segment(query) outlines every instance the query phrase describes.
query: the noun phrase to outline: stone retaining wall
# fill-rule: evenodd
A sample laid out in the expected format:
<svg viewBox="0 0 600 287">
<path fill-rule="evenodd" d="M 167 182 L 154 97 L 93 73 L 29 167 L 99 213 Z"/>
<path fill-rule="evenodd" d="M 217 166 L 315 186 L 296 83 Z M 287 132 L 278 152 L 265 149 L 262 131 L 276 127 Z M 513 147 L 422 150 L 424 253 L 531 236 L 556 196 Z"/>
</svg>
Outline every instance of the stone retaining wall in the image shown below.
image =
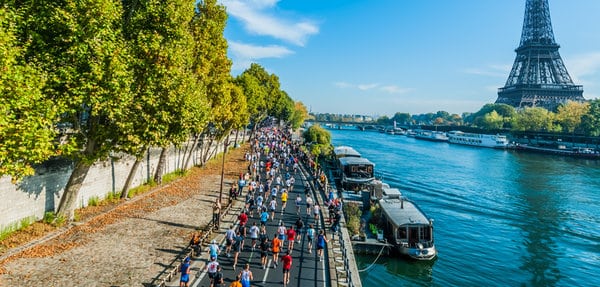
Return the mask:
<svg viewBox="0 0 600 287">
<path fill-rule="evenodd" d="M 38 220 L 42 218 L 46 212 L 55 211 L 73 168 L 73 162 L 66 159 L 54 159 L 46 162 L 36 168 L 36 175 L 27 177 L 17 184 L 13 184 L 8 176 L 0 177 L 0 230 L 4 230 L 17 224 L 24 219 Z M 132 156 L 122 154 L 111 157 L 113 158 L 95 163 L 90 170 L 79 193 L 77 208 L 86 206 L 92 197 L 103 199 L 110 193 L 119 193 L 123 186 L 135 160 Z M 157 166 L 161 150 L 157 148 L 149 150 L 144 160 L 140 165 L 130 188 L 139 186 L 147 182 L 152 178 Z M 164 170 L 165 174 L 170 173 L 182 168 L 186 158 L 186 146 L 192 146 L 191 141 L 179 148 L 171 148 L 168 153 L 167 160 Z M 193 152 L 190 165 L 200 164 L 200 149 L 196 148 Z M 223 151 L 223 144 L 215 142 L 210 148 L 212 154 Z"/>
</svg>

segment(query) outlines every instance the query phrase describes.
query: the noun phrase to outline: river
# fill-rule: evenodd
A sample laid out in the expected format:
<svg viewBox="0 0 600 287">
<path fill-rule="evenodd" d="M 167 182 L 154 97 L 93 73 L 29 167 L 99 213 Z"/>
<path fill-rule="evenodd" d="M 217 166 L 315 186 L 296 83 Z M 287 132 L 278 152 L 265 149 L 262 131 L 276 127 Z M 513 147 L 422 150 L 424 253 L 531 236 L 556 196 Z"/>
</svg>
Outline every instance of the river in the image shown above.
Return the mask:
<svg viewBox="0 0 600 287">
<path fill-rule="evenodd" d="M 364 287 L 399 286 L 600 286 L 600 239 L 600 161 L 586 160 L 502 150 L 498 150 L 424 141 L 404 136 L 349 130 L 331 130 L 333 146 L 350 145 L 375 164 L 376 173 L 383 176 L 383 181 L 401 190 L 404 195 L 413 200 L 434 220 L 435 243 L 439 253 L 437 260 L 430 262 L 412 262 L 396 258 L 381 258 L 367 271 L 361 273 L 361 279 Z M 375 256 L 358 256 L 359 269 L 366 269 L 373 261 Z"/>
</svg>

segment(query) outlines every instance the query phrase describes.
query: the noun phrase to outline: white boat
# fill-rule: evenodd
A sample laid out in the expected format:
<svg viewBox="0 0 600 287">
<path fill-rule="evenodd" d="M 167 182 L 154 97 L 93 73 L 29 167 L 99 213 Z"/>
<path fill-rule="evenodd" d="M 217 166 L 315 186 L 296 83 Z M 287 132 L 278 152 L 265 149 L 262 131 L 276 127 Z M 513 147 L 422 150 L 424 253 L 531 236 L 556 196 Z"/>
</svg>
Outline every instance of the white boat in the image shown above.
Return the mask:
<svg viewBox="0 0 600 287">
<path fill-rule="evenodd" d="M 415 138 L 420 139 L 431 141 L 444 142 L 449 140 L 448 136 L 443 132 L 434 131 L 426 130 L 415 130 L 416 134 L 414 136 Z"/>
<path fill-rule="evenodd" d="M 415 203 L 401 196 L 400 192 L 389 192 L 378 202 L 381 208 L 384 222 L 384 229 L 389 243 L 394 245 L 401 255 L 404 255 L 417 260 L 433 260 L 437 255 L 437 251 L 434 244 L 433 227 L 433 219 L 429 219 Z"/>
<path fill-rule="evenodd" d="M 508 138 L 504 135 L 495 135 L 472 133 L 467 133 L 460 131 L 452 131 L 448 133 L 449 141 L 450 143 L 467 145 L 474 146 L 494 148 L 506 148 L 509 146 L 509 142 Z"/>
</svg>

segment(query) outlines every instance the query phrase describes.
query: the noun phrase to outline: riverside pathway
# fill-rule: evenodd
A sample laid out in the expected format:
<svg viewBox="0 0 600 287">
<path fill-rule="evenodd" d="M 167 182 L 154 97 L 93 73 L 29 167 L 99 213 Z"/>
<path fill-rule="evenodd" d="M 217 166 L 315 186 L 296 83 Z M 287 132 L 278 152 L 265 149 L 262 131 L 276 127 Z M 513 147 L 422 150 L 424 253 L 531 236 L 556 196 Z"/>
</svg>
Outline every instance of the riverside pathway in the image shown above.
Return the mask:
<svg viewBox="0 0 600 287">
<path fill-rule="evenodd" d="M 240 252 L 235 270 L 233 266 L 233 251 L 230 258 L 223 251 L 218 257 L 218 262 L 223 268 L 224 282 L 223 286 L 229 286 L 243 268 L 246 263 L 250 264 L 250 269 L 253 274 L 252 286 L 283 286 L 283 273 L 281 260 L 275 268 L 271 252 L 268 253 L 267 266 L 263 270 L 260 260 L 259 240 L 257 240 L 256 249 L 252 250 L 251 241 L 248 235 L 244 242 L 244 249 Z M 291 254 L 293 260 L 290 275 L 290 283 L 286 286 L 331 286 L 330 264 L 326 246 L 323 259 L 319 260 L 316 250 L 316 234 L 310 254 L 308 251 L 306 234 L 302 233 L 301 240 L 295 243 Z M 309 183 L 300 169 L 297 173 L 289 172 L 295 179 L 294 189 L 289 194 L 286 208 L 282 211 L 281 206 L 281 192 L 277 197 L 278 206 L 273 220 L 269 219 L 266 225 L 266 233 L 270 242 L 276 233 L 278 226 L 282 223 L 288 228 L 296 222 L 300 216 L 306 226 L 302 232 L 312 223 L 316 232 L 323 227 L 323 215 L 319 216 L 320 220 L 315 221 L 312 210 L 307 215 L 305 185 Z M 210 281 L 204 267 L 208 261 L 208 248 L 204 248 L 203 254 L 192 263 L 192 278 L 190 286 L 210 286 Z M 235 207 L 223 221 L 215 239 L 221 246 L 221 250 L 225 250 L 225 240 L 224 233 L 233 224 L 236 230 L 240 224 L 237 218 L 243 208 L 243 204 L 238 201 Z M 246 226 L 250 227 L 255 223 L 260 227 L 260 218 L 255 211 L 254 215 L 250 217 Z M 295 201 L 297 196 L 302 197 L 302 204 L 298 215 Z M 279 255 L 279 260 L 288 250 L 286 241 Z M 178 280 L 174 280 L 167 286 L 178 286 Z M 248 191 L 246 187 L 243 194 L 239 199 L 244 199 Z M 312 198 L 316 195 L 311 188 L 309 193 Z M 265 172 L 261 172 L 261 178 L 266 178 Z"/>
</svg>

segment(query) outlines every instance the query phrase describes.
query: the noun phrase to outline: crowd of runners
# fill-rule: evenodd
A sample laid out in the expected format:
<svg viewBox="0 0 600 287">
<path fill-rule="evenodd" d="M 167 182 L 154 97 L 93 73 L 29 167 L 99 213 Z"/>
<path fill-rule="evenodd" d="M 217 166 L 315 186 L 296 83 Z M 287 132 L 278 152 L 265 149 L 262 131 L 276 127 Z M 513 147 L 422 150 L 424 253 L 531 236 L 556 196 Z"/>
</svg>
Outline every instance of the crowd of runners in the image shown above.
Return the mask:
<svg viewBox="0 0 600 287">
<path fill-rule="evenodd" d="M 244 199 L 245 207 L 238 217 L 239 224 L 229 226 L 225 234 L 225 242 L 223 247 L 213 240 L 208 249 L 210 260 L 205 268 L 212 286 L 223 286 L 224 280 L 222 268 L 227 266 L 233 269 L 237 278 L 229 286 L 249 286 L 254 278 L 251 268 L 266 269 L 282 269 L 284 279 L 280 283 L 286 286 L 290 283 L 290 272 L 294 264 L 294 252 L 304 248 L 309 255 L 316 251 L 316 260 L 322 261 L 328 240 L 321 219 L 321 213 L 324 211 L 311 194 L 309 183 L 300 176 L 300 163 L 309 163 L 308 157 L 301 151 L 299 143 L 291 140 L 291 135 L 275 128 L 265 128 L 259 131 L 251 143 L 251 151 L 245 154 L 245 158 L 249 164 L 247 173 L 241 174 L 238 181 L 230 189 L 229 196 L 233 199 Z M 334 232 L 340 216 L 340 202 L 330 193 L 326 200 L 330 222 Z M 260 254 L 260 260 L 256 262 L 240 261 L 241 252 L 251 252 L 250 257 L 254 254 Z M 286 208 L 291 199 L 295 208 Z M 320 175 L 316 173 L 312 176 L 318 179 Z M 299 244 L 304 237 L 304 244 Z M 181 286 L 187 286 L 183 281 Z M 296 180 L 303 181 L 297 184 Z"/>
</svg>

